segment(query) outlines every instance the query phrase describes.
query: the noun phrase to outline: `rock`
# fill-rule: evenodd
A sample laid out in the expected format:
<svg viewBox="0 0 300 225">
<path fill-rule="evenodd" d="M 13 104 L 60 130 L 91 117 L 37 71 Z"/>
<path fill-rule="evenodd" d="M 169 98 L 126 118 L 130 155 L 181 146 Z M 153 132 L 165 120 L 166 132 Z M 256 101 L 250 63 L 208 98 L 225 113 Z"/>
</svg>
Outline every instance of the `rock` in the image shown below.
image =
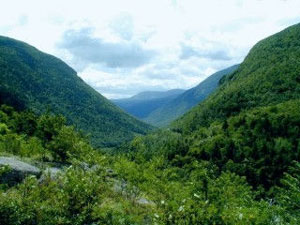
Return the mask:
<svg viewBox="0 0 300 225">
<path fill-rule="evenodd" d="M 48 167 L 50 168 L 46 168 L 43 172 L 39 180 L 39 183 L 44 184 L 48 182 L 50 177 L 50 180 L 54 180 L 57 179 L 59 173 L 62 173 L 63 170 L 59 168 L 55 167 Z"/>
<path fill-rule="evenodd" d="M 122 180 L 112 179 L 113 184 L 112 189 L 113 191 L 117 192 L 122 193 L 126 190 L 127 184 L 124 180 L 120 181 Z"/>
<path fill-rule="evenodd" d="M 155 204 L 153 201 L 149 200 L 144 197 L 139 197 L 137 196 L 126 188 L 128 188 L 126 181 L 122 180 L 112 179 L 113 187 L 112 185 L 112 190 L 130 198 L 134 200 L 138 204 L 146 206 L 155 206 Z M 139 192 L 139 190 L 137 187 L 133 186 L 134 187 L 130 187 L 136 192 Z"/>
<path fill-rule="evenodd" d="M 21 182 L 26 176 L 33 175 L 37 177 L 41 176 L 41 170 L 38 168 L 29 164 L 12 157 L 0 157 L 0 167 L 7 166 L 9 167 L 9 171 L 5 172 L 4 174 L 0 175 L 0 183 L 4 183 L 10 185 L 8 186 L 12 186 L 16 184 Z"/>
<path fill-rule="evenodd" d="M 155 203 L 147 199 L 142 197 L 143 198 L 139 198 L 135 201 L 139 204 L 142 205 L 146 205 L 155 206 Z"/>
<path fill-rule="evenodd" d="M 90 168 L 89 164 L 85 163 L 86 162 L 81 162 L 79 165 L 80 168 L 86 171 L 90 170 Z"/>
<path fill-rule="evenodd" d="M 44 172 L 44 174 L 49 174 L 51 179 L 55 179 L 57 177 L 58 173 L 60 173 L 62 170 L 58 168 L 54 167 L 50 167 L 52 168 L 47 168 Z"/>
</svg>

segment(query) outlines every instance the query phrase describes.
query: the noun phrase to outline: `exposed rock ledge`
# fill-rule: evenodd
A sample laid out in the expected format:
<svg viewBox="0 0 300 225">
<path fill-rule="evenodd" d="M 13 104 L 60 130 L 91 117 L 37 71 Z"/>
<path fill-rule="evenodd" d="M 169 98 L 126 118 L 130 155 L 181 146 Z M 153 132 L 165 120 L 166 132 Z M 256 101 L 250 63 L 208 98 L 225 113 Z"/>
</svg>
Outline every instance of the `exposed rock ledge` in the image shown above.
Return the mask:
<svg viewBox="0 0 300 225">
<path fill-rule="evenodd" d="M 0 183 L 5 183 L 11 186 L 21 182 L 25 177 L 29 175 L 33 175 L 39 177 L 41 174 L 41 170 L 38 168 L 22 161 L 18 160 L 17 158 L 11 157 L 0 157 L 0 167 L 8 167 L 8 171 L 5 172 L 1 175 L 0 173 Z"/>
</svg>

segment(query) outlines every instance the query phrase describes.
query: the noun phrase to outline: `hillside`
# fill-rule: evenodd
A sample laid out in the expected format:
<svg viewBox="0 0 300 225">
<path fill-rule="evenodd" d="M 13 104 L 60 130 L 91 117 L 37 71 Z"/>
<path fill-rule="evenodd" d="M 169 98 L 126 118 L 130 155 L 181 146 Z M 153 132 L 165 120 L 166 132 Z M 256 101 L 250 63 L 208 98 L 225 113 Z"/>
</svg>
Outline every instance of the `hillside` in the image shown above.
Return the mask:
<svg viewBox="0 0 300 225">
<path fill-rule="evenodd" d="M 210 76 L 198 85 L 195 87 L 186 91 L 177 97 L 153 111 L 145 120 L 147 122 L 154 125 L 159 126 L 165 126 L 169 124 L 169 123 L 182 115 L 193 107 L 197 105 L 213 92 L 218 86 L 218 84 L 221 78 L 235 71 L 238 67 L 238 65 L 233 66 L 215 73 Z"/>
<path fill-rule="evenodd" d="M 212 161 L 195 161 L 181 165 L 178 157 L 172 160 L 171 155 L 182 149 L 182 138 L 176 134 L 164 131 L 147 136 L 140 136 L 131 144 L 138 152 L 115 156 L 93 149 L 81 134 L 76 132 L 72 126 L 66 126 L 64 117 L 48 114 L 36 115 L 28 111 L 17 112 L 11 107 L 0 105 L 0 218 L 1 224 L 9 225 L 22 224 L 41 224 L 45 225 L 68 224 L 150 224 L 226 224 L 230 225 L 239 224 L 274 224 L 274 218 L 284 224 L 298 224 L 300 216 L 299 211 L 299 201 L 300 163 L 295 163 L 285 175 L 282 180 L 282 186 L 275 188 L 275 195 L 271 198 L 261 198 L 259 191 L 252 189 L 245 178 L 227 170 L 239 169 L 233 164 L 221 173 L 216 168 Z M 266 108 L 263 113 L 270 113 L 271 118 L 285 126 L 288 120 L 282 120 L 282 116 L 290 115 L 294 122 L 289 124 L 291 129 L 300 119 L 298 108 L 292 103 L 280 106 L 278 115 L 276 110 Z M 145 148 L 150 149 L 162 148 L 162 154 L 150 156 L 152 160 L 147 160 L 147 155 L 142 154 Z M 288 136 L 291 140 L 295 139 L 296 133 L 289 129 Z M 262 164 L 269 167 L 268 162 L 257 160 L 255 166 Z M 233 129 L 240 120 L 233 120 Z M 281 155 L 284 160 L 290 159 L 285 155 Z M 257 112 L 248 115 L 253 118 Z M 138 140 L 145 138 L 142 143 Z M 170 144 L 165 145 L 166 139 Z M 280 126 L 276 130 L 283 130 Z"/>
<path fill-rule="evenodd" d="M 300 157 L 299 147 L 300 125 L 299 117 L 300 101 L 300 49 L 300 24 L 297 24 L 261 41 L 254 46 L 244 61 L 236 71 L 222 80 L 222 85 L 208 98 L 172 124 L 173 131 L 178 132 L 189 146 L 177 148 L 177 163 L 187 162 L 192 159 L 212 161 L 221 171 L 227 170 L 246 177 L 248 182 L 254 187 L 269 191 L 261 195 L 272 194 L 272 188 L 280 184 L 280 180 L 284 174 L 294 162 L 298 162 Z"/>
<path fill-rule="evenodd" d="M 300 24 L 297 24 L 261 41 L 254 46 L 238 69 L 224 80 L 222 86 L 211 96 L 181 118 L 173 123 L 173 127 L 178 129 L 182 132 L 186 133 L 190 133 L 202 126 L 207 126 L 217 120 L 222 120 L 238 113 L 255 107 L 273 105 L 290 100 L 300 98 Z"/>
<path fill-rule="evenodd" d="M 74 70 L 58 58 L 44 53 L 25 43 L 6 37 L 0 37 L 0 103 L 6 103 L 14 106 L 20 109 L 30 109 L 40 114 L 48 109 L 57 114 L 62 114 L 66 117 L 69 124 L 73 124 L 79 129 L 90 135 L 94 146 L 105 146 L 110 147 L 132 138 L 137 134 L 144 134 L 152 128 L 150 126 L 131 117 L 115 106 L 79 78 Z"/>
<path fill-rule="evenodd" d="M 274 188 L 281 185 L 281 180 L 295 163 L 299 163 L 300 155 L 299 147 L 300 143 L 300 117 L 299 112 L 300 104 L 300 48 L 300 24 L 297 24 L 261 41 L 254 46 L 238 69 L 221 80 L 220 85 L 212 95 L 170 125 L 170 132 L 153 134 L 134 141 L 132 145 L 132 151 L 143 155 L 148 160 L 163 154 L 171 165 L 188 170 L 192 165 L 205 162 L 216 168 L 219 173 L 227 171 L 246 177 L 247 181 L 258 193 L 259 197 L 266 197 L 273 198 L 276 192 Z"/>
<path fill-rule="evenodd" d="M 172 89 L 174 90 L 164 91 L 154 91 L 142 92 L 130 98 L 122 99 L 113 99 L 112 101 L 121 108 L 128 113 L 138 118 L 143 120 L 144 119 L 152 112 L 158 108 L 161 107 L 184 92 L 184 90 L 180 89 Z"/>
</svg>

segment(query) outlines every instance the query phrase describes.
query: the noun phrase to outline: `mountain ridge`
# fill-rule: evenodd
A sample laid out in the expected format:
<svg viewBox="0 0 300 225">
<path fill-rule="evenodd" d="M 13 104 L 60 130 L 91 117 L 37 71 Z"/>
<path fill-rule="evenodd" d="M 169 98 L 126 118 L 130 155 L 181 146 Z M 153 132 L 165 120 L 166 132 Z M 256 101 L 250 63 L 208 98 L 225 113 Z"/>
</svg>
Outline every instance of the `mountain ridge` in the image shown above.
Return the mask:
<svg viewBox="0 0 300 225">
<path fill-rule="evenodd" d="M 175 98 L 179 95 L 185 91 L 182 89 L 170 89 L 172 90 L 164 91 L 148 91 L 139 93 L 135 95 L 130 98 L 122 99 L 112 99 L 113 102 L 128 113 L 134 116 L 139 119 L 143 120 L 152 112 L 163 105 Z"/>
<path fill-rule="evenodd" d="M 44 112 L 48 107 L 55 113 L 63 114 L 67 119 L 69 123 L 73 124 L 87 134 L 90 133 L 92 141 L 95 146 L 103 146 L 107 147 L 115 145 L 132 138 L 137 134 L 144 134 L 153 128 L 148 125 L 138 120 L 125 113 L 88 85 L 80 78 L 74 70 L 61 60 L 51 55 L 44 53 L 33 47 L 23 42 L 11 38 L 0 36 L 0 76 L 1 80 L 0 89 L 0 103 L 7 103 L 20 108 L 28 108 L 38 113 Z"/>
<path fill-rule="evenodd" d="M 112 101 L 123 100 L 147 100 L 163 98 L 175 95 L 178 95 L 184 92 L 186 90 L 182 89 L 169 89 L 171 90 L 163 91 L 147 91 L 139 92 L 138 94 L 131 96 L 133 97 L 125 98 L 115 99 L 111 99 Z"/>
<path fill-rule="evenodd" d="M 266 106 L 272 104 L 276 104 L 290 99 L 300 98 L 300 62 L 296 59 L 300 57 L 300 24 L 296 24 L 288 28 L 257 43 L 250 51 L 244 61 L 236 71 L 227 78 L 219 88 L 217 92 L 213 93 L 210 97 L 173 123 L 173 127 L 178 128 L 184 132 L 189 132 L 197 129 L 197 127 L 206 126 L 217 119 L 221 119 L 238 113 L 242 110 L 260 106 Z M 289 73 L 289 77 L 284 75 Z"/>
</svg>

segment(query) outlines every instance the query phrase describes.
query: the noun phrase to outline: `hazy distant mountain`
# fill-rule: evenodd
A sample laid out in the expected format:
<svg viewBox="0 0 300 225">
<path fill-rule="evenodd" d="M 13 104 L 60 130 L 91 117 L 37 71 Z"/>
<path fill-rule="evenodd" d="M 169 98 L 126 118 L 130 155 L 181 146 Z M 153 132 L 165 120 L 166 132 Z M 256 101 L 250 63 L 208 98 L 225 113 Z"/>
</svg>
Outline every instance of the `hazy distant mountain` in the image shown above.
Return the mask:
<svg viewBox="0 0 300 225">
<path fill-rule="evenodd" d="M 140 119 L 144 119 L 145 118 L 152 112 L 158 108 L 166 104 L 184 92 L 186 90 L 178 89 L 171 89 L 173 90 L 165 91 L 150 91 L 142 92 L 130 98 L 122 99 L 112 99 L 113 102 L 121 108 L 130 114 Z"/>
<path fill-rule="evenodd" d="M 221 78 L 235 71 L 239 67 L 236 65 L 217 72 L 210 76 L 198 85 L 195 87 L 186 91 L 167 103 L 158 108 L 149 115 L 144 121 L 145 121 L 156 126 L 163 126 L 167 125 L 174 120 L 202 101 L 208 96 L 216 89 Z"/>
<path fill-rule="evenodd" d="M 183 93 L 186 90 L 180 89 L 170 89 L 172 90 L 164 91 L 147 91 L 139 93 L 138 94 L 131 97 L 130 100 L 149 100 L 162 98 L 169 97 L 177 96 Z"/>
<path fill-rule="evenodd" d="M 152 128 L 143 122 L 139 121 L 125 113 L 81 80 L 73 69 L 56 57 L 46 54 L 27 44 L 10 38 L 0 36 L 0 103 L 6 103 L 22 109 L 27 108 L 39 113 L 44 111 L 48 108 L 54 112 L 62 114 L 67 118 L 68 122 L 87 133 L 91 133 L 92 142 L 97 146 L 113 146 L 126 140 L 130 140 L 135 134 L 144 134 Z"/>
</svg>

